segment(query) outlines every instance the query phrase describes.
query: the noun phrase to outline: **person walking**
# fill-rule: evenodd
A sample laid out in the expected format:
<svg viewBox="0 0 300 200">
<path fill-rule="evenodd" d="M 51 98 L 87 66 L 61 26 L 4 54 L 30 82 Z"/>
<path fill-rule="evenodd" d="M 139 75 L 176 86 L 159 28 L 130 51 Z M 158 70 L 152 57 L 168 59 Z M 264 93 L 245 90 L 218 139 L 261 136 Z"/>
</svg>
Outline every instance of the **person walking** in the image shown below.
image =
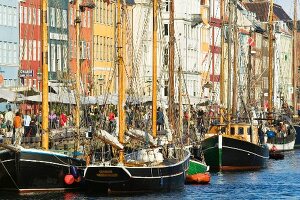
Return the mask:
<svg viewBox="0 0 300 200">
<path fill-rule="evenodd" d="M 7 111 L 4 117 L 7 129 L 7 132 L 12 132 L 13 126 L 14 113 L 12 112 L 11 108 L 8 108 L 8 113 Z"/>
<path fill-rule="evenodd" d="M 29 136 L 30 134 L 30 129 L 31 115 L 30 117 L 29 111 L 27 111 L 23 118 L 24 126 L 24 136 Z"/>
<path fill-rule="evenodd" d="M 20 112 L 17 112 L 16 115 L 13 120 L 14 134 L 14 140 L 13 144 L 16 145 L 21 145 L 21 140 L 24 130 L 22 126 L 22 121 L 24 120 L 22 120 Z"/>
</svg>

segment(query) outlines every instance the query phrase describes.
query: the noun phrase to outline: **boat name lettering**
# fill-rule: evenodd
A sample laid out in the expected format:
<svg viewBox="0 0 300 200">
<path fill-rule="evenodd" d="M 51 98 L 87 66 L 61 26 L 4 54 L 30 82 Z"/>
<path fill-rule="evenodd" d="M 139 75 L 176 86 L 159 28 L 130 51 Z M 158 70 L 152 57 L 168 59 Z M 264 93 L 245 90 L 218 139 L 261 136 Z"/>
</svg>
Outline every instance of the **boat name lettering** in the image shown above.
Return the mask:
<svg viewBox="0 0 300 200">
<path fill-rule="evenodd" d="M 96 176 L 101 177 L 118 177 L 118 174 L 112 172 L 112 170 L 99 170 L 99 171 L 96 175 Z"/>
</svg>

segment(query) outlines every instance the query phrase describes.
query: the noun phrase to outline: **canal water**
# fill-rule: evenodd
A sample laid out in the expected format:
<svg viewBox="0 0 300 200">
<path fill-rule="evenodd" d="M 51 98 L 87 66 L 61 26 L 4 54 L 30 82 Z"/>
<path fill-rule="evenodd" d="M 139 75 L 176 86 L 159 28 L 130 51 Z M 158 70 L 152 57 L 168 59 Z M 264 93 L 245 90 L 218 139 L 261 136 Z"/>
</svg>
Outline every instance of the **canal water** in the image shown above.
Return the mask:
<svg viewBox="0 0 300 200">
<path fill-rule="evenodd" d="M 141 199 L 145 200 L 150 199 L 154 199 L 158 200 L 163 199 L 192 199 L 231 199 L 284 199 L 293 200 L 300 199 L 300 150 L 294 150 L 296 151 L 285 152 L 285 159 L 276 161 L 272 160 L 268 160 L 268 168 L 259 171 L 251 172 L 240 172 L 228 173 L 220 172 L 211 174 L 211 183 L 208 185 L 186 185 L 183 190 L 167 193 L 163 193 L 143 194 L 131 196 L 96 196 L 79 193 L 73 193 L 69 192 L 63 193 L 45 193 L 27 194 L 22 196 L 10 193 L 6 193 L 0 192 L 0 199 L 24 199 L 29 200 L 34 199 L 57 200 L 55 199 L 70 200 L 78 200 L 85 199 L 89 200 L 98 199 Z"/>
</svg>

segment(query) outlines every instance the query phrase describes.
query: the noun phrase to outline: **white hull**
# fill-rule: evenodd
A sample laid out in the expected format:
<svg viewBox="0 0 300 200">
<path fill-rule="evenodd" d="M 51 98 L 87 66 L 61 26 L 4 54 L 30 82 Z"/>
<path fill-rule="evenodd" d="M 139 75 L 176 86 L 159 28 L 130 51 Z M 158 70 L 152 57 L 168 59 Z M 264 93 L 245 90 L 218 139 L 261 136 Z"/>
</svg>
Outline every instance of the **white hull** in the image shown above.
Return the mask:
<svg viewBox="0 0 300 200">
<path fill-rule="evenodd" d="M 284 144 L 273 144 L 267 143 L 269 149 L 270 151 L 273 146 L 274 145 L 278 151 L 287 151 L 292 150 L 294 149 L 295 141 L 294 139 L 292 142 Z"/>
</svg>

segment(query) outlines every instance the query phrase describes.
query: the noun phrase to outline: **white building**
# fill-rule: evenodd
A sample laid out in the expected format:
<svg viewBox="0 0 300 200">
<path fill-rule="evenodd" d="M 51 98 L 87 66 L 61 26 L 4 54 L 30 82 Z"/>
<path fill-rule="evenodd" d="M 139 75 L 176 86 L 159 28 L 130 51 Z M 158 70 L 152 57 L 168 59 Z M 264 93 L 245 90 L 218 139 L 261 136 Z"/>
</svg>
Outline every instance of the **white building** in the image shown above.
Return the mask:
<svg viewBox="0 0 300 200">
<path fill-rule="evenodd" d="M 180 63 L 182 67 L 184 76 L 184 85 L 186 85 L 187 91 L 192 103 L 196 103 L 200 101 L 201 87 L 200 73 L 201 69 L 200 56 L 200 29 L 199 25 L 201 20 L 200 15 L 200 0 L 188 0 L 190 1 L 175 0 L 174 4 L 175 10 L 174 14 L 175 38 L 175 88 L 178 88 L 178 79 L 177 70 Z M 135 67 L 138 67 L 139 82 L 140 90 L 145 95 L 151 95 L 152 73 L 152 16 L 152 1 L 148 0 L 137 0 L 133 12 L 133 29 L 134 59 Z M 158 21 L 158 80 L 161 97 L 167 98 L 168 90 L 168 54 L 169 26 L 170 0 L 162 0 L 160 7 Z M 178 91 L 175 91 L 175 98 L 177 98 Z"/>
</svg>

